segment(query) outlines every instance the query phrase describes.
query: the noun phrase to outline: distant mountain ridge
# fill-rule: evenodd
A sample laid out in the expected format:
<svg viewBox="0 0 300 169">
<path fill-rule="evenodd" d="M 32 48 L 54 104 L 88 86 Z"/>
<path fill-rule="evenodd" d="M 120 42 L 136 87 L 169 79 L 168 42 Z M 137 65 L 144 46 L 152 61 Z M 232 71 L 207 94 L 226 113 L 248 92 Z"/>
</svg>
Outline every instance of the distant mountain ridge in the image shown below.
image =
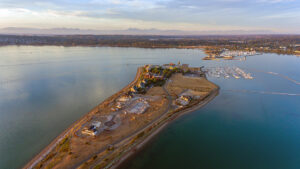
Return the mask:
<svg viewBox="0 0 300 169">
<path fill-rule="evenodd" d="M 4 28 L 0 29 L 0 34 L 19 35 L 237 35 L 260 34 L 279 34 L 279 33 L 268 30 L 240 30 L 218 31 L 191 31 L 171 30 L 167 30 L 153 29 L 155 28 L 149 29 L 143 29 L 131 28 L 123 30 L 96 30 L 88 29 L 66 28 L 54 28 L 46 29 L 32 28 L 10 27 L 6 27 L 8 28 Z"/>
</svg>

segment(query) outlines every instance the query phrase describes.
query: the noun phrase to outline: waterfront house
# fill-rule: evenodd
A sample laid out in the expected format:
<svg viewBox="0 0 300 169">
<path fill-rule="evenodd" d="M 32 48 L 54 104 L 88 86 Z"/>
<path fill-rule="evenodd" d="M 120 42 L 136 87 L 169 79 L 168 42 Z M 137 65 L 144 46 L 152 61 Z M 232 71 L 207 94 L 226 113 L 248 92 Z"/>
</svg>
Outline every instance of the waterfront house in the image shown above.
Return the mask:
<svg viewBox="0 0 300 169">
<path fill-rule="evenodd" d="M 146 72 L 150 72 L 152 68 L 152 65 L 145 65 L 144 67 L 146 71 Z"/>
<path fill-rule="evenodd" d="M 147 73 L 144 75 L 144 79 L 151 79 L 152 78 L 152 74 L 151 73 Z"/>
<path fill-rule="evenodd" d="M 99 121 L 94 121 L 92 124 L 92 126 L 96 127 L 94 128 L 99 128 L 101 124 L 101 122 Z"/>
<path fill-rule="evenodd" d="M 168 64 L 171 66 L 175 66 L 175 64 L 171 62 Z"/>
<path fill-rule="evenodd" d="M 164 69 L 168 69 L 172 70 L 177 67 L 179 66 L 177 66 L 173 63 L 172 62 L 168 64 L 164 64 L 163 67 Z"/>
<path fill-rule="evenodd" d="M 133 86 L 130 90 L 131 92 L 136 93 L 138 90 L 137 86 Z"/>
<path fill-rule="evenodd" d="M 181 95 L 180 97 L 176 99 L 176 103 L 180 105 L 183 105 L 184 106 L 189 104 L 192 99 L 192 97 L 187 95 Z"/>
<path fill-rule="evenodd" d="M 148 80 L 147 79 L 143 79 L 142 82 L 142 83 L 147 84 L 148 82 Z"/>
<path fill-rule="evenodd" d="M 83 131 L 82 129 L 82 134 L 87 135 L 94 136 L 98 134 L 98 131 L 95 129 L 90 130 L 88 129 L 84 129 Z"/>
<path fill-rule="evenodd" d="M 189 64 L 182 64 L 181 69 L 185 72 L 189 70 Z"/>
<path fill-rule="evenodd" d="M 118 98 L 117 100 L 120 102 L 124 102 L 128 101 L 131 97 L 132 96 L 128 94 L 124 94 L 124 95 Z"/>
<path fill-rule="evenodd" d="M 145 88 L 145 83 L 141 82 L 140 81 L 137 85 L 137 87 L 141 88 Z"/>
<path fill-rule="evenodd" d="M 161 75 L 158 75 L 154 74 L 153 77 L 153 79 L 158 80 L 163 80 L 165 78 Z"/>
<path fill-rule="evenodd" d="M 86 128 L 82 130 L 82 134 L 87 135 L 89 135 L 94 136 L 98 134 L 98 128 L 100 127 L 101 123 L 100 121 L 94 121 L 90 126 L 89 128 Z"/>
</svg>

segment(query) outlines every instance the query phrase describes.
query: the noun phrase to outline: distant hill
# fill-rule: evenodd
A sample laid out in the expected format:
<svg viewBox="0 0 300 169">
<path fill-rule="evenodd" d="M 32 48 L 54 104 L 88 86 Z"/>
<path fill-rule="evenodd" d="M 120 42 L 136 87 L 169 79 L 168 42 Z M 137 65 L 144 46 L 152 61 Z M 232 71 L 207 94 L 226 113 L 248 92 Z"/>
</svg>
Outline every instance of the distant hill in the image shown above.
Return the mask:
<svg viewBox="0 0 300 169">
<path fill-rule="evenodd" d="M 279 34 L 277 33 L 272 31 L 266 30 L 240 30 L 220 31 L 191 31 L 171 30 L 149 29 L 143 29 L 131 28 L 124 30 L 97 30 L 87 29 L 65 28 L 56 28 L 46 29 L 30 28 L 9 27 L 0 29 L 0 34 L 19 35 L 240 35 L 263 34 Z"/>
</svg>

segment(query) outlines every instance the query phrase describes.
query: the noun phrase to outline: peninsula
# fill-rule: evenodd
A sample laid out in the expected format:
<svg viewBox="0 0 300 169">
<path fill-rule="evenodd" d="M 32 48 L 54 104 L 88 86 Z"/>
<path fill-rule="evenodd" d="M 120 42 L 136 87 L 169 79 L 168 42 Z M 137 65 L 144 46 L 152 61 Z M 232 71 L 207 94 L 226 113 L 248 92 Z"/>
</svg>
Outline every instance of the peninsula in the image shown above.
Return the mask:
<svg viewBox="0 0 300 169">
<path fill-rule="evenodd" d="M 74 168 L 116 168 L 131 155 L 174 119 L 186 113 L 197 109 L 209 102 L 218 95 L 219 87 L 206 79 L 205 73 L 201 67 L 190 67 L 186 64 L 179 64 L 170 63 L 162 65 L 147 65 L 138 68 L 135 79 L 127 86 L 120 91 L 108 98 L 80 119 L 74 123 L 60 135 L 49 145 L 26 165 L 24 168 L 45 169 L 53 168 L 57 169 Z"/>
</svg>

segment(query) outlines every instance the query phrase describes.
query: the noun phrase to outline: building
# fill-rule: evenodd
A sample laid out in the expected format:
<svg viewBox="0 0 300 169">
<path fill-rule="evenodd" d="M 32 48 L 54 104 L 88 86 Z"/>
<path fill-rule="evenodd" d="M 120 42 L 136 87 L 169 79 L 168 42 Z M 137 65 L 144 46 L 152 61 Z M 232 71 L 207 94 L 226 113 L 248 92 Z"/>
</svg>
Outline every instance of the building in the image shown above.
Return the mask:
<svg viewBox="0 0 300 169">
<path fill-rule="evenodd" d="M 101 124 L 101 122 L 99 121 L 94 121 L 92 124 L 93 127 L 95 128 L 99 128 Z"/>
<path fill-rule="evenodd" d="M 152 78 L 152 74 L 148 72 L 149 73 L 145 73 L 144 78 L 145 79 L 151 79 Z"/>
<path fill-rule="evenodd" d="M 137 92 L 138 92 L 138 90 L 137 86 L 134 86 L 129 90 L 134 93 Z"/>
<path fill-rule="evenodd" d="M 175 64 L 171 62 L 168 64 L 171 66 L 175 66 Z"/>
<path fill-rule="evenodd" d="M 142 81 L 138 83 L 137 86 L 137 87 L 141 88 L 145 88 L 145 83 Z"/>
<path fill-rule="evenodd" d="M 142 82 L 142 83 L 147 84 L 148 82 L 148 80 L 147 79 L 143 79 Z"/>
<path fill-rule="evenodd" d="M 82 134 L 86 135 L 95 136 L 99 133 L 98 132 L 96 129 L 88 130 L 90 129 L 84 129 L 83 131 L 82 129 Z"/>
<path fill-rule="evenodd" d="M 164 69 L 168 69 L 172 70 L 177 67 L 179 66 L 177 66 L 173 63 L 172 62 L 168 64 L 164 64 L 163 67 Z"/>
<path fill-rule="evenodd" d="M 182 64 L 181 69 L 185 72 L 189 70 L 189 64 Z"/>
<path fill-rule="evenodd" d="M 160 68 L 160 65 L 145 65 L 144 67 L 146 72 L 151 72 L 152 69 L 156 68 Z"/>
<path fill-rule="evenodd" d="M 153 75 L 153 79 L 158 80 L 163 80 L 165 78 L 161 75 Z"/>
<path fill-rule="evenodd" d="M 131 97 L 132 96 L 128 94 L 124 94 L 124 95 L 118 98 L 119 103 L 120 102 L 124 102 L 128 101 Z"/>
<path fill-rule="evenodd" d="M 99 121 L 94 121 L 89 128 L 86 128 L 82 130 L 82 134 L 87 135 L 95 136 L 96 135 L 99 133 L 98 130 L 98 129 L 101 125 L 101 122 Z"/>
<path fill-rule="evenodd" d="M 176 102 L 177 104 L 185 106 L 189 104 L 192 99 L 192 97 L 188 95 L 181 95 L 180 97 L 176 99 Z"/>
<path fill-rule="evenodd" d="M 152 68 L 152 65 L 145 65 L 144 67 L 146 71 L 146 72 L 150 72 Z"/>
<path fill-rule="evenodd" d="M 117 102 L 116 105 L 116 110 L 118 110 L 122 108 L 122 104 L 119 102 Z"/>
</svg>

